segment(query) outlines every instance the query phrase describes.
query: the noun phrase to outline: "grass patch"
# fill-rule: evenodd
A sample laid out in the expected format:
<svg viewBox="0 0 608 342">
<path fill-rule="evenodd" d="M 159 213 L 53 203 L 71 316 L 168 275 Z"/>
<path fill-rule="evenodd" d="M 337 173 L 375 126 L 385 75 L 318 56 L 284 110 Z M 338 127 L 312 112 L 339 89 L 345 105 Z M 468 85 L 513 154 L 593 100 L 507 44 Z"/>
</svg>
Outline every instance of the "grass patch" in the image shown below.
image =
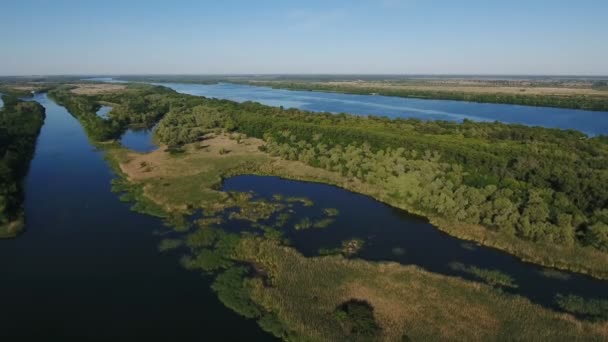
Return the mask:
<svg viewBox="0 0 608 342">
<path fill-rule="evenodd" d="M 608 338 L 608 325 L 604 323 L 591 323 L 577 321 L 568 315 L 556 313 L 533 304 L 521 297 L 504 294 L 490 287 L 451 277 L 436 275 L 412 266 L 405 266 L 392 263 L 375 263 L 334 256 L 306 258 L 290 248 L 280 246 L 275 242 L 250 237 L 242 240 L 234 253 L 238 260 L 248 262 L 263 270 L 270 280 L 269 285 L 260 279 L 250 280 L 252 301 L 265 310 L 274 313 L 284 325 L 284 329 L 305 340 L 326 341 L 350 340 L 347 331 L 336 316 L 336 308 L 353 299 L 366 302 L 373 308 L 373 316 L 380 329 L 376 331 L 378 340 L 393 341 L 407 337 L 413 340 L 602 340 Z"/>
</svg>

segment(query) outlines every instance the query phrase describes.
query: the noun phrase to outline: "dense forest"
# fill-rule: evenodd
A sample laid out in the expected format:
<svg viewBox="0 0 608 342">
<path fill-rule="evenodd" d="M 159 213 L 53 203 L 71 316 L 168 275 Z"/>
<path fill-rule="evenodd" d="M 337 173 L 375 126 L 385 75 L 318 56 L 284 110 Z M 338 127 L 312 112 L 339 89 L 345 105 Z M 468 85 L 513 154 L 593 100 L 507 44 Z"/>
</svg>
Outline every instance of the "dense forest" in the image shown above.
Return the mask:
<svg viewBox="0 0 608 342">
<path fill-rule="evenodd" d="M 578 95 L 539 95 L 533 94 L 479 93 L 460 91 L 455 91 L 423 89 L 390 89 L 383 87 L 355 87 L 346 85 L 324 84 L 305 82 L 298 83 L 294 82 L 282 81 L 284 82 L 255 82 L 254 85 L 259 86 L 267 86 L 275 88 L 295 90 L 326 91 L 344 93 L 368 95 L 373 94 L 388 96 L 465 101 L 484 103 L 514 104 L 519 105 L 566 108 L 598 111 L 608 111 L 608 96 Z"/>
<path fill-rule="evenodd" d="M 439 217 L 455 223 L 474 224 L 525 240 L 567 246 L 590 246 L 602 251 L 608 251 L 608 146 L 605 136 L 590 138 L 577 131 L 494 123 L 432 121 L 311 112 L 273 107 L 251 102 L 241 103 L 183 95 L 162 87 L 136 86 L 125 92 L 87 97 L 68 96 L 72 102 L 83 101 L 82 107 L 97 106 L 99 100 L 116 104 L 106 125 L 124 128 L 127 124 L 152 122 L 165 115 L 154 132 L 159 143 L 175 146 L 198 141 L 209 132 L 234 131 L 266 140 L 265 150 L 277 156 L 333 171 L 383 189 L 390 194 L 389 202 L 400 204 L 431 217 Z M 101 121 L 93 116 L 95 108 L 88 108 L 90 120 Z"/>
<path fill-rule="evenodd" d="M 35 149 L 37 137 L 45 117 L 45 110 L 40 104 L 33 102 L 24 102 L 12 96 L 3 95 L 4 107 L 0 109 L 0 238 L 13 236 L 21 229 L 23 192 L 22 183 L 23 179 L 26 174 Z"/>
</svg>

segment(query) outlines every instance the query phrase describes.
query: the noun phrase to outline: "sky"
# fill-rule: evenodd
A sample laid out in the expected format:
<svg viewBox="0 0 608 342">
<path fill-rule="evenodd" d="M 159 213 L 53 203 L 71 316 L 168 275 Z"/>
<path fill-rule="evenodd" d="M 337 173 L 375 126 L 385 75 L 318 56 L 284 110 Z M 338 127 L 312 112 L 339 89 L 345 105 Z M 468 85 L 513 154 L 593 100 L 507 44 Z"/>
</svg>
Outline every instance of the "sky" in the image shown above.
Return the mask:
<svg viewBox="0 0 608 342">
<path fill-rule="evenodd" d="M 417 74 L 608 75 L 608 1 L 516 0 L 503 1 L 481 0 L 349 0 L 272 1 L 234 0 L 213 1 L 73 0 L 0 0 L 0 75 L 117 74 Z"/>
</svg>

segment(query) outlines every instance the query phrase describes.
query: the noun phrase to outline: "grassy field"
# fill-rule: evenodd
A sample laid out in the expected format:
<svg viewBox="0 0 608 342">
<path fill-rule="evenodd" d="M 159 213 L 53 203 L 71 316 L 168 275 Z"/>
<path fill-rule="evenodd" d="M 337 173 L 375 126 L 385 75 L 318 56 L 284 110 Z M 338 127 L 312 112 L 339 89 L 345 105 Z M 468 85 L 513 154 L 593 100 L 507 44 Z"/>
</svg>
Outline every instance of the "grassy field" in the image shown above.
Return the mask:
<svg viewBox="0 0 608 342">
<path fill-rule="evenodd" d="M 608 323 L 590 323 L 578 321 L 568 315 L 555 313 L 533 304 L 523 298 L 504 294 L 488 286 L 430 273 L 413 266 L 405 266 L 394 263 L 376 263 L 348 259 L 338 256 L 306 258 L 290 248 L 281 246 L 275 242 L 256 238 L 242 239 L 236 253 L 236 259 L 252 263 L 268 277 L 267 284 L 259 279 L 252 280 L 251 299 L 266 310 L 277 314 L 291 336 L 300 336 L 301 340 L 332 341 L 349 339 L 336 318 L 336 308 L 343 303 L 353 299 L 369 303 L 373 308 L 373 315 L 381 329 L 380 340 L 392 341 L 411 340 L 576 340 L 585 341 L 608 339 Z"/>
</svg>

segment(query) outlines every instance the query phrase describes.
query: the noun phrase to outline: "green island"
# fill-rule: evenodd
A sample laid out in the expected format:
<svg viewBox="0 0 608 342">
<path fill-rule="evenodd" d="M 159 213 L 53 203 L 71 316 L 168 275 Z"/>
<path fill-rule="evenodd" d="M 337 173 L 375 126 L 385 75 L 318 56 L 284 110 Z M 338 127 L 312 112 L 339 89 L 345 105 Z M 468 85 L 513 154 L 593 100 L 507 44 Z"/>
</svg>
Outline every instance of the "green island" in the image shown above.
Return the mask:
<svg viewBox="0 0 608 342">
<path fill-rule="evenodd" d="M 30 162 L 34 154 L 37 138 L 45 118 L 45 109 L 38 103 L 19 100 L 16 96 L 28 96 L 29 92 L 12 91 L 8 89 L 1 89 L 5 94 L 1 96 L 4 104 L 0 109 L 0 239 L 16 237 L 24 228 L 24 215 L 22 205 L 24 195 L 22 182 L 28 170 Z"/>
<path fill-rule="evenodd" d="M 586 273 L 599 278 L 608 278 L 608 164 L 608 141 L 602 137 L 590 138 L 579 132 L 492 123 L 423 121 L 309 112 L 184 95 L 162 87 L 130 84 L 108 91 L 80 93 L 77 85 L 56 87 L 48 95 L 64 107 L 81 123 L 92 142 L 105 151 L 106 158 L 119 176 L 113 183 L 113 190 L 121 194 L 121 200 L 133 203 L 133 210 L 163 218 L 182 237 L 162 239 L 158 250 L 183 252 L 182 265 L 215 278 L 212 288 L 225 305 L 247 318 L 256 319 L 263 329 L 284 340 L 387 340 L 459 339 L 600 340 L 608 339 L 607 305 L 603 301 L 589 302 L 581 298 L 565 296 L 557 299 L 565 312 L 588 315 L 592 320 L 580 320 L 566 313 L 561 314 L 499 289 L 518 287 L 509 276 L 496 271 L 454 264 L 482 281 L 473 282 L 391 262 L 372 262 L 354 258 L 364 240 L 345 240 L 341 249 L 320 251 L 322 256 L 306 257 L 296 251 L 283 236 L 293 208 L 313 205 L 308 199 L 276 196 L 269 200 L 254 199 L 251 194 L 220 191 L 223 178 L 245 174 L 268 175 L 335 185 L 426 217 L 440 229 L 452 235 L 504 250 L 522 259 L 547 266 Z M 153 125 L 158 122 L 154 137 L 160 148 L 150 153 L 140 153 L 123 148 L 116 140 L 128 127 Z M 317 217 L 300 220 L 290 229 L 311 230 L 327 227 L 339 211 L 325 207 Z M 249 223 L 241 232 L 224 231 L 223 224 L 235 220 Z M 106 121 L 95 114 L 101 104 L 113 106 Z M 203 216 L 192 223 L 187 219 L 201 209 Z"/>
</svg>

